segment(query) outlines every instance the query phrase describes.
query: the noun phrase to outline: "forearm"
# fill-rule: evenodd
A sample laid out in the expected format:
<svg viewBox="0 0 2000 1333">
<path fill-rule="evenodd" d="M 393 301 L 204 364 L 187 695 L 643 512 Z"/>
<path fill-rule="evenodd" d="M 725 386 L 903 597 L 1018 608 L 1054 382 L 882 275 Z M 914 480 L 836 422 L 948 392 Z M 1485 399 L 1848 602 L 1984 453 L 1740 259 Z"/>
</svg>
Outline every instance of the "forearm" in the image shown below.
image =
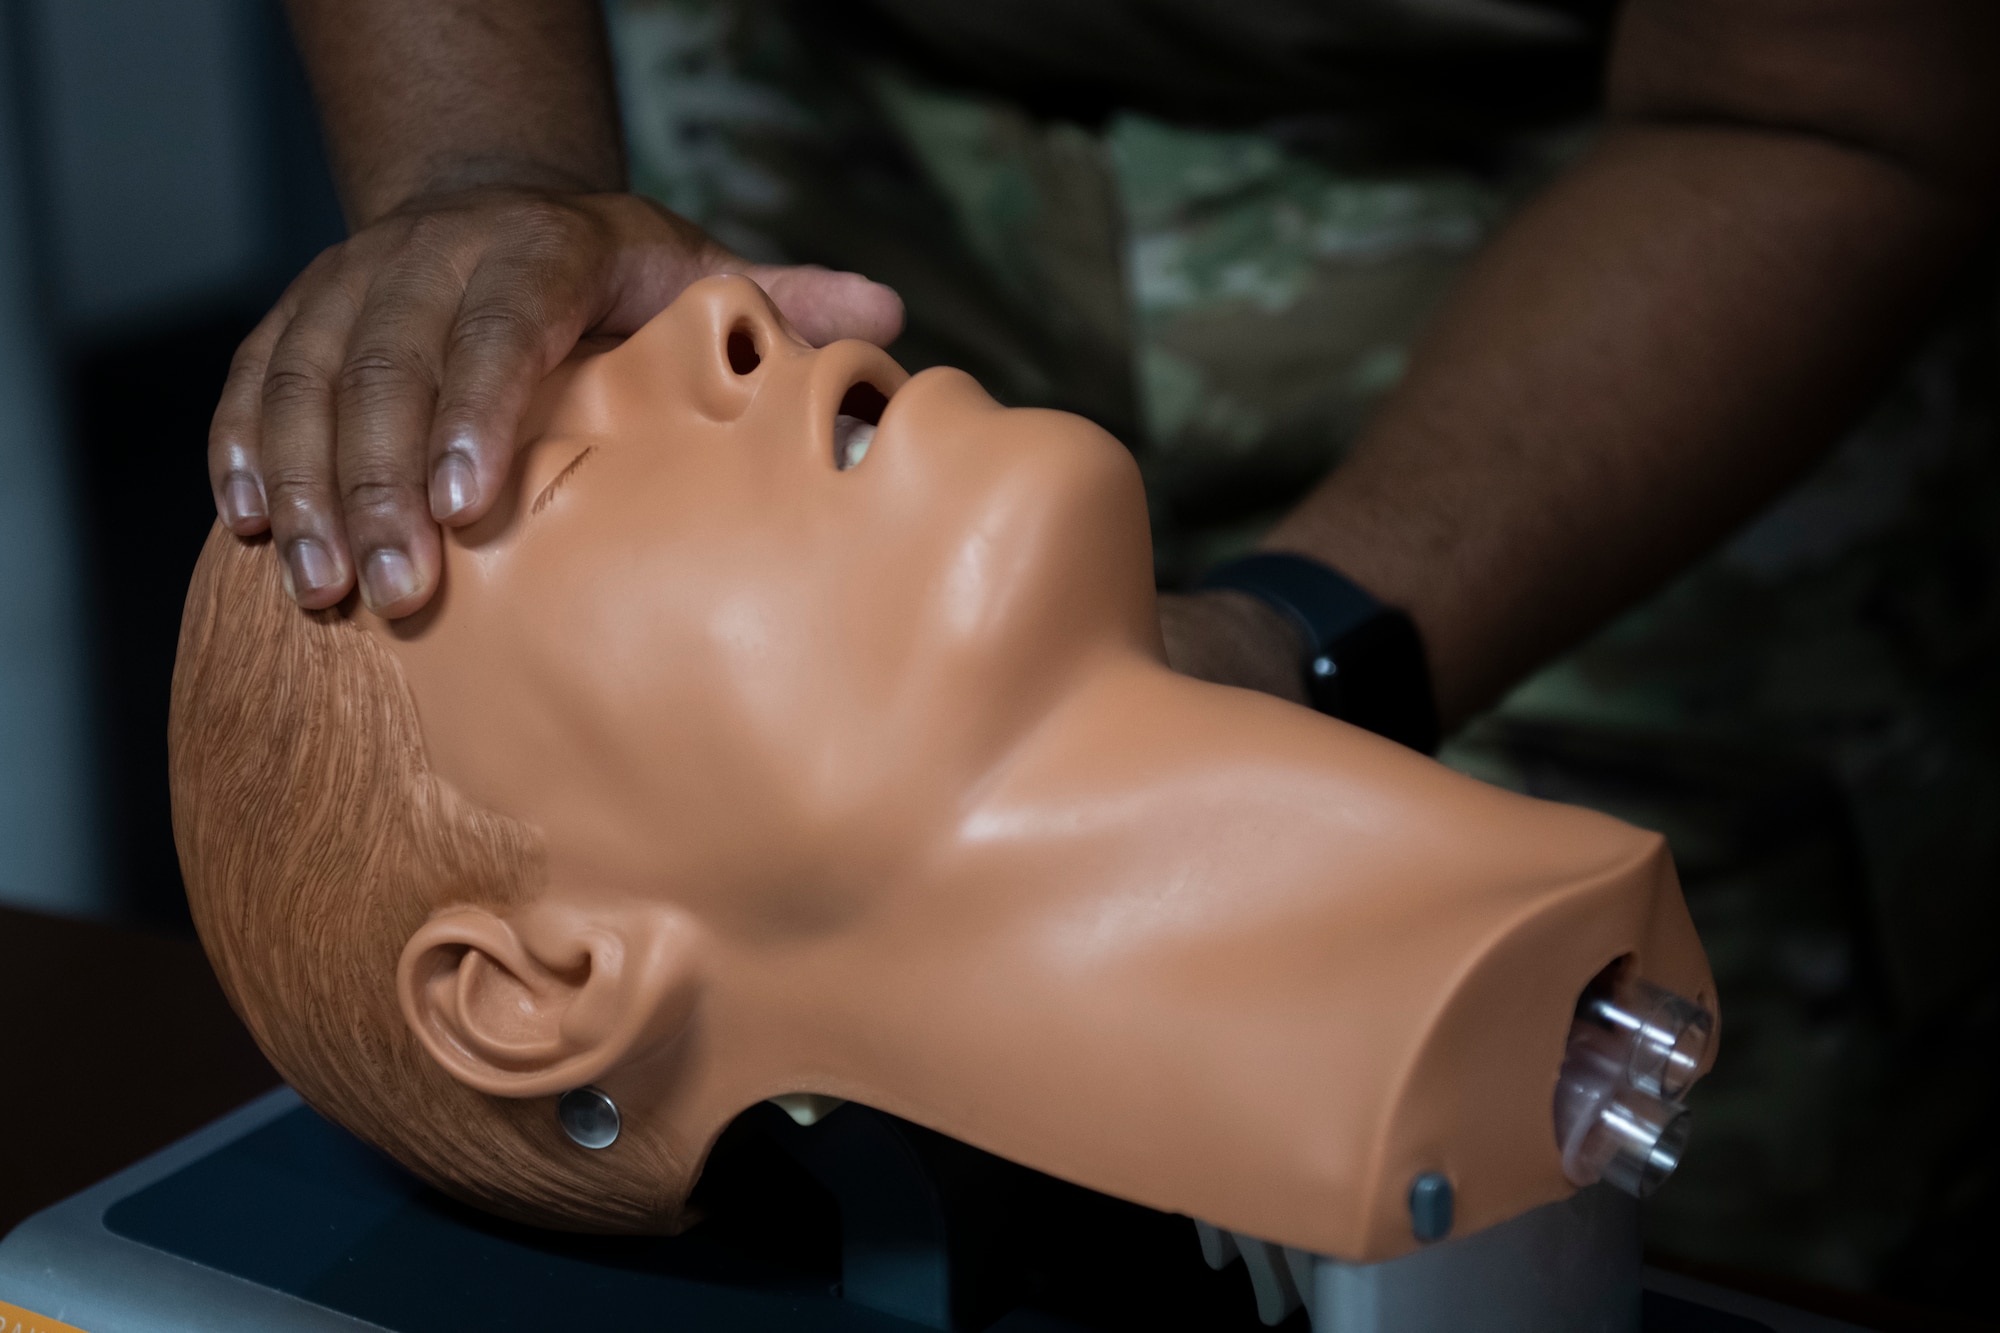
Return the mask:
<svg viewBox="0 0 2000 1333">
<path fill-rule="evenodd" d="M 1625 0 L 1607 84 L 1611 127 L 1594 150 L 1483 254 L 1414 357 L 1410 373 L 1341 468 L 1271 535 L 1272 544 L 1320 556 L 1414 616 L 1425 638 L 1442 717 L 1449 726 L 1665 580 L 1747 517 L 1834 439 L 1876 390 L 1988 219 L 2000 170 L 2000 13 L 1986 0 Z"/>
<path fill-rule="evenodd" d="M 616 99 L 601 11 L 594 0 L 288 0 L 288 8 L 321 110 L 333 165 L 350 226 L 358 230 L 416 197 L 497 184 L 572 190 L 612 190 L 624 187 L 625 168 Z"/>
<path fill-rule="evenodd" d="M 1745 128 L 1632 124 L 1611 130 L 1594 151 L 1483 255 L 1414 358 L 1410 373 L 1340 469 L 1272 534 L 1269 543 L 1326 560 L 1417 619 L 1447 726 L 1485 705 L 1522 675 L 1661 583 L 1753 512 L 1836 436 L 1876 388 L 1974 235 L 1976 209 L 1884 157 L 1805 135 Z"/>
</svg>

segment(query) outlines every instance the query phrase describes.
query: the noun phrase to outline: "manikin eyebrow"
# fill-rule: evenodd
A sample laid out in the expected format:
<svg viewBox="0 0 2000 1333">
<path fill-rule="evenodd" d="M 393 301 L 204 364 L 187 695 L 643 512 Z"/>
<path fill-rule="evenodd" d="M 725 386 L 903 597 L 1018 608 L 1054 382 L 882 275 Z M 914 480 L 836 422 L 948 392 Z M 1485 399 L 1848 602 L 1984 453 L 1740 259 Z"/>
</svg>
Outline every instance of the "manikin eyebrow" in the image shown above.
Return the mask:
<svg viewBox="0 0 2000 1333">
<path fill-rule="evenodd" d="M 584 461 L 596 452 L 597 446 L 593 444 L 583 450 L 539 492 L 531 507 L 531 515 L 539 514 L 551 500 L 560 487 L 566 483 Z"/>
</svg>

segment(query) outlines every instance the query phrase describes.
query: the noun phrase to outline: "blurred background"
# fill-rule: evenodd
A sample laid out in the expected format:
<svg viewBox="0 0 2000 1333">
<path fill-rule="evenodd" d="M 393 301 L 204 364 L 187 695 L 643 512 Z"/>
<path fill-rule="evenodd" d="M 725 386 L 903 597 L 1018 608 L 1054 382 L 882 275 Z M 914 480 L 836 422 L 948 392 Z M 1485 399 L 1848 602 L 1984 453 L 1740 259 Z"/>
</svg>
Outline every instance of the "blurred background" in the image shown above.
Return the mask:
<svg viewBox="0 0 2000 1333">
<path fill-rule="evenodd" d="M 264 0 L 0 0 L 0 647 L 0 901 L 65 914 L 171 926 L 185 920 L 164 795 L 167 691 L 184 582 L 213 515 L 201 460 L 214 395 L 236 344 L 305 262 L 343 232 L 304 80 L 277 6 Z"/>
</svg>

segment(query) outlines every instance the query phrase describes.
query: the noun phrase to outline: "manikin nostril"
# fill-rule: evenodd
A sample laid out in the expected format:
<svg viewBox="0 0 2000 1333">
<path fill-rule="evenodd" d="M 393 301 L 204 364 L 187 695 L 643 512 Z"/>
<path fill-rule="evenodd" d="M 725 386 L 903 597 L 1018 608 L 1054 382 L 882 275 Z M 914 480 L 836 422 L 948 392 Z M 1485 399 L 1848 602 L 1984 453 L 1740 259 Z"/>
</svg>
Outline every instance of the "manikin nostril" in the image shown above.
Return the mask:
<svg viewBox="0 0 2000 1333">
<path fill-rule="evenodd" d="M 761 356 L 757 349 L 755 341 L 747 331 L 739 329 L 731 332 L 727 338 L 726 349 L 727 358 L 733 372 L 740 376 L 747 376 L 761 364 Z"/>
</svg>

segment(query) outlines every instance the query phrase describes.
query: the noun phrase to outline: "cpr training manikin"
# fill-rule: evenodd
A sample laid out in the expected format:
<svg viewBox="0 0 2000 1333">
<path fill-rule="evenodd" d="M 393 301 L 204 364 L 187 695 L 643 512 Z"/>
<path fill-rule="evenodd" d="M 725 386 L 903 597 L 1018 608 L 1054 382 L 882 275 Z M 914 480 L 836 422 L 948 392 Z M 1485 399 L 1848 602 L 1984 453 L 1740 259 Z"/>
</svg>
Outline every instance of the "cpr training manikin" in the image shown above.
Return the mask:
<svg viewBox="0 0 2000 1333">
<path fill-rule="evenodd" d="M 671 1231 L 720 1131 L 759 1100 L 806 1095 L 864 1103 L 1088 1188 L 1315 1253 L 1368 1262 L 1413 1250 L 1412 1181 L 1448 1181 L 1457 1236 L 1506 1220 L 1602 1177 L 1640 1193 L 1674 1164 L 1685 1088 L 1714 1058 L 1711 978 L 1661 838 L 1594 813 L 1511 794 L 1304 707 L 1175 675 L 1163 661 L 1140 476 L 1117 441 L 1071 414 L 1001 408 L 962 372 L 907 374 L 873 345 L 805 345 L 747 278 L 705 279 L 622 345 L 584 347 L 546 381 L 529 416 L 512 492 L 478 525 L 447 534 L 440 596 L 408 620 L 295 609 L 269 546 L 213 532 L 196 571 L 182 631 L 170 733 L 176 831 L 196 925 L 232 1000 L 277 1068 L 314 1106 L 457 1197 L 530 1222 L 582 1230 Z"/>
</svg>

